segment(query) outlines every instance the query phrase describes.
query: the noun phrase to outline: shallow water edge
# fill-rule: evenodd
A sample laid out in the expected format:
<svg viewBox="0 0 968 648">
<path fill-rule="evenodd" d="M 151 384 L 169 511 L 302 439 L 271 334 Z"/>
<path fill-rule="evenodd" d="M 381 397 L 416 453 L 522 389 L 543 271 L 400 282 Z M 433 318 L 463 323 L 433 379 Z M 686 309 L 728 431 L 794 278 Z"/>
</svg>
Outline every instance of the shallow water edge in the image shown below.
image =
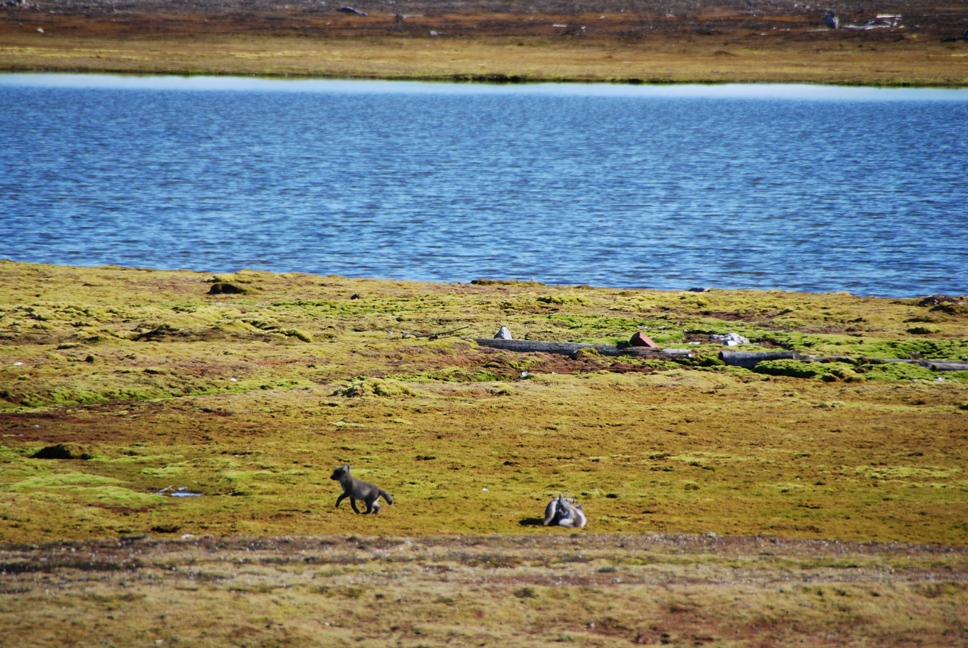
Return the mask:
<svg viewBox="0 0 968 648">
<path fill-rule="evenodd" d="M 472 94 L 619 97 L 782 99 L 825 101 L 849 100 L 854 101 L 968 101 L 968 88 L 959 87 L 870 84 L 753 83 L 715 82 L 701 83 L 630 79 L 613 81 L 561 80 L 552 82 L 517 78 L 499 79 L 488 78 L 424 79 L 376 79 L 299 76 L 286 75 L 248 76 L 208 74 L 188 75 L 165 75 L 81 72 L 73 73 L 48 72 L 34 73 L 0 71 L 0 86 L 19 86 L 57 88 L 281 92 L 379 94 L 390 93 L 467 95 Z"/>
</svg>

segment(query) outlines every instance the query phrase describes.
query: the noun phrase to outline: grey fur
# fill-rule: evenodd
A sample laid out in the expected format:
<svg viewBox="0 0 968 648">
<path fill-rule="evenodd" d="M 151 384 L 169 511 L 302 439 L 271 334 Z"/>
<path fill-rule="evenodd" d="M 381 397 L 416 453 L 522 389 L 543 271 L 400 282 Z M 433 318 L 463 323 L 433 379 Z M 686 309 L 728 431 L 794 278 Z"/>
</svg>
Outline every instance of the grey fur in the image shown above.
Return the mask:
<svg viewBox="0 0 968 648">
<path fill-rule="evenodd" d="M 544 526 L 554 525 L 573 528 L 584 528 L 587 524 L 587 518 L 583 512 L 581 504 L 577 503 L 574 498 L 566 498 L 561 494 L 547 505 L 543 522 Z"/>
<path fill-rule="evenodd" d="M 355 478 L 350 475 L 350 465 L 347 464 L 336 468 L 330 478 L 339 482 L 344 493 L 339 496 L 336 502 L 336 508 L 346 497 L 350 499 L 352 509 L 358 514 L 360 513 L 355 501 L 360 500 L 367 506 L 364 514 L 378 514 L 381 509 L 378 501 L 381 496 L 391 506 L 394 502 L 393 497 L 388 493 L 375 485 Z"/>
<path fill-rule="evenodd" d="M 558 525 L 563 527 L 578 528 L 584 528 L 587 524 L 587 518 L 583 512 L 581 504 L 565 504 L 565 512 L 560 517 L 558 521 Z"/>
</svg>

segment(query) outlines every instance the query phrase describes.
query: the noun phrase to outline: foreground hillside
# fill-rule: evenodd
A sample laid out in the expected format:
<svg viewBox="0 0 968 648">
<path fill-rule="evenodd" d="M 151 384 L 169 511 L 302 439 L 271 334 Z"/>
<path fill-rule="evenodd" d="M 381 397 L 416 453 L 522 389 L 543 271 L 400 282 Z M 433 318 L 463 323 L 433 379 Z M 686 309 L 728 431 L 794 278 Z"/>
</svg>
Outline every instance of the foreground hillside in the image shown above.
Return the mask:
<svg viewBox="0 0 968 648">
<path fill-rule="evenodd" d="M 0 596 L 0 625 L 9 646 L 117 645 L 264 646 L 558 646 L 564 644 L 605 647 L 640 645 L 685 647 L 866 646 L 964 647 L 968 641 L 967 552 L 950 548 L 708 536 L 532 534 L 508 536 L 398 537 L 329 536 L 265 538 L 188 538 L 177 541 L 74 542 L 0 550 L 4 574 Z"/>
<path fill-rule="evenodd" d="M 963 3 L 952 0 L 906 0 L 820 5 L 784 0 L 657 1 L 587 3 L 556 0 L 539 3 L 511 1 L 481 3 L 375 0 L 346 4 L 332 2 L 264 0 L 241 3 L 220 0 L 103 2 L 67 0 L 0 2 L 0 71 L 103 72 L 491 81 L 602 81 L 632 83 L 807 82 L 861 85 L 965 87 L 968 83 L 968 14 Z M 830 29 L 825 22 L 826 9 L 838 11 L 839 29 Z"/>
</svg>

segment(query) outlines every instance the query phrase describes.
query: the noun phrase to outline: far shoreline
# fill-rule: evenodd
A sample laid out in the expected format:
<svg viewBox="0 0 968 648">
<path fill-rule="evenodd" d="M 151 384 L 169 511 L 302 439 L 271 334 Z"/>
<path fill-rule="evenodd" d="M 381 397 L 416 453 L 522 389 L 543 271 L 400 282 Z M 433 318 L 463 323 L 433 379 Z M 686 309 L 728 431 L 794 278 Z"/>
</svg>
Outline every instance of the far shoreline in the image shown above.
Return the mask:
<svg viewBox="0 0 968 648">
<path fill-rule="evenodd" d="M 0 7 L 0 72 L 23 72 L 235 76 L 245 77 L 507 84 L 554 83 L 601 83 L 638 85 L 799 83 L 884 88 L 968 88 L 968 41 L 963 37 L 968 21 L 961 7 L 934 0 L 904 8 L 903 20 L 861 28 L 883 11 L 874 7 L 841 15 L 842 29 L 827 28 L 823 13 L 795 5 L 754 8 L 704 3 L 698 8 L 647 6 L 631 11 L 549 5 L 540 11 L 511 3 L 500 9 L 409 2 L 408 16 L 395 20 L 396 5 L 376 0 L 359 3 L 366 11 L 354 13 L 312 4 L 267 5 L 242 11 L 208 0 L 180 9 L 149 3 L 114 11 L 54 0 L 40 9 Z"/>
</svg>

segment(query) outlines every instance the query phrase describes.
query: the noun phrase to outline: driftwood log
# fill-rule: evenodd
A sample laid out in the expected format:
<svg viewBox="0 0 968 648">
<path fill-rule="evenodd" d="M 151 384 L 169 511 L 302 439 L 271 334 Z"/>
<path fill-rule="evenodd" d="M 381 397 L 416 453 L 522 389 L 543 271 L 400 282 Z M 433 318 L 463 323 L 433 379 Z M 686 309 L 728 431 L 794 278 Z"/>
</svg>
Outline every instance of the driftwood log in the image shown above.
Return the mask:
<svg viewBox="0 0 968 648">
<path fill-rule="evenodd" d="M 867 358 L 866 362 L 870 364 L 914 364 L 935 371 L 968 371 L 968 362 L 963 362 L 940 360 L 899 359 L 894 358 Z"/>
<path fill-rule="evenodd" d="M 509 340 L 493 338 L 474 338 L 473 341 L 482 346 L 520 352 L 538 352 L 562 354 L 574 357 L 581 349 L 593 349 L 603 356 L 628 356 L 673 359 L 688 359 L 693 357 L 692 351 L 685 349 L 655 349 L 647 347 L 625 346 L 602 344 L 525 340 Z M 916 364 L 934 371 L 968 371 L 968 362 L 953 362 L 936 360 L 892 359 L 881 359 L 867 358 L 859 360 L 844 356 L 818 357 L 820 356 L 801 355 L 794 351 L 759 352 L 721 351 L 718 356 L 728 365 L 751 369 L 762 361 L 788 359 L 809 362 L 841 362 L 855 364 L 859 362 L 878 363 L 903 363 Z"/>
<path fill-rule="evenodd" d="M 520 352 L 538 352 L 553 353 L 573 356 L 583 349 L 593 349 L 603 356 L 617 356 L 624 355 L 646 357 L 662 357 L 671 359 L 692 357 L 692 353 L 687 349 L 653 349 L 646 347 L 620 347 L 616 345 L 564 342 L 524 340 L 508 340 L 492 338 L 474 338 L 475 342 L 482 346 Z"/>
<path fill-rule="evenodd" d="M 933 371 L 968 371 L 968 362 L 929 361 L 920 361 L 919 364 Z"/>
</svg>

